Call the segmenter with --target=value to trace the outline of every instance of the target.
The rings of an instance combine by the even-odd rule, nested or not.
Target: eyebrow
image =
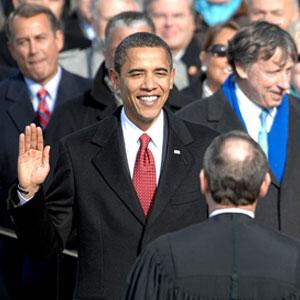
[[[130,70],[129,69],[128,74],[131,74],[137,72],[143,72],[146,70],[142,68],[135,68]],[[170,71],[166,68],[160,67],[162,68],[157,68],[153,70],[155,71],[161,71],[168,72]]]

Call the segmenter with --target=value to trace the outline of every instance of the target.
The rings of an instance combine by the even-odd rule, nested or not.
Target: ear
[[[236,71],[239,77],[243,79],[248,79],[248,74],[246,69],[240,65],[236,65],[235,68],[236,66]]]
[[[269,186],[271,182],[271,178],[269,173],[266,173],[266,174],[262,183],[260,189],[258,197],[261,198],[262,198],[267,194],[269,187]]]
[[[62,31],[61,30],[57,30],[59,31],[56,31],[55,36],[56,42],[59,52],[63,49],[64,43],[64,35]]]
[[[205,175],[204,169],[203,168],[200,172],[199,176],[201,191],[204,195],[205,194],[208,192],[208,183],[207,179]]]
[[[199,54],[199,58],[201,62],[202,65],[206,65],[207,63],[207,55],[208,55],[205,51],[201,51]]]
[[[113,69],[109,69],[109,76],[113,85],[113,87],[117,90],[118,90],[120,85],[119,74]]]
[[[171,71],[171,75],[170,78],[171,76],[170,81],[170,90],[173,89],[174,84],[174,80],[176,72],[175,68],[174,67]]]

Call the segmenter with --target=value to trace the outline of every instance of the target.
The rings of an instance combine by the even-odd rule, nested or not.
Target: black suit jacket
[[[267,195],[263,200],[258,202],[256,218],[260,223],[280,230],[285,233],[294,237],[300,238],[300,185],[298,181],[300,177],[300,155],[299,157],[300,145],[299,133],[300,127],[300,101],[290,96],[289,97],[289,120],[287,157],[284,174],[281,185],[273,175],[271,184]],[[237,129],[246,131],[242,124],[226,99],[221,90],[212,95],[212,96],[202,100],[197,101],[178,112],[178,116],[189,121],[206,125],[222,133]]]
[[[152,243],[135,265],[128,280],[129,284],[125,296],[126,300],[139,299],[160,300],[167,299],[186,300],[203,299],[207,300],[218,299],[255,299],[259,300],[266,299],[300,299],[300,242],[278,232],[261,227],[255,224],[251,218],[243,214],[226,213],[216,216],[201,224],[193,225],[178,232],[165,235]]]
[[[11,210],[16,224],[19,237],[30,251],[48,254],[62,250],[71,229],[72,223],[77,225],[79,244],[79,265],[74,299],[118,299],[125,284],[126,275],[135,259],[145,245],[162,234],[176,230],[206,218],[206,204],[200,192],[198,177],[203,154],[215,133],[208,128],[184,122],[167,113],[166,116],[168,136],[164,136],[166,151],[154,204],[149,217],[145,218],[130,177],[118,112],[91,127],[84,129],[62,139],[60,159],[57,164],[52,182],[44,198],[42,191],[26,204]],[[11,207],[17,199],[16,191],[12,189]]]
[[[2,215],[6,210],[6,199],[10,185],[16,180],[17,176],[18,136],[23,131],[25,126],[32,122],[36,122],[36,114],[32,106],[29,92],[22,75],[20,73],[8,79],[1,82],[0,87],[0,130],[1,134],[0,155],[0,224],[3,224],[5,219]],[[61,80],[58,89],[55,109],[52,115],[49,123],[45,131],[46,144],[51,144],[58,139],[52,128],[57,121],[56,112],[57,107],[78,96],[91,88],[91,81],[63,70]]]

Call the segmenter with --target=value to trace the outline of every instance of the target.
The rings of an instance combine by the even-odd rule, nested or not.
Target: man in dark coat
[[[276,231],[255,224],[254,216],[257,199],[263,197],[267,192],[270,181],[266,156],[258,144],[245,133],[237,131],[233,131],[216,138],[208,148],[204,156],[203,169],[200,174],[201,189],[205,196],[208,204],[210,217],[208,221],[190,226],[175,233],[171,233],[159,238],[150,245],[136,263],[128,280],[128,287],[125,296],[125,300],[140,299],[158,300],[169,299],[183,300],[202,299],[210,300],[215,299],[298,299],[300,295],[300,242]]]
[[[17,179],[18,138],[26,124],[33,122],[39,125],[41,121],[42,105],[47,108],[48,123],[44,127],[44,132],[47,143],[52,144],[56,139],[52,127],[57,120],[56,111],[59,106],[82,94],[90,88],[92,82],[88,80],[63,70],[58,64],[58,54],[63,45],[63,37],[59,23],[51,11],[43,6],[31,5],[20,5],[9,17],[9,47],[13,56],[17,61],[20,71],[15,75],[1,82],[0,87],[0,128],[2,138],[0,148],[0,225],[11,229],[12,223],[7,213],[6,200],[9,188]],[[21,278],[28,278],[28,272],[21,274],[23,253],[15,243],[15,241],[8,241],[1,237],[0,244],[0,258],[2,278],[7,282],[3,285],[8,287],[10,298],[15,300],[16,294],[22,294],[22,299],[26,299],[24,293],[19,291]],[[43,101],[38,98],[37,93],[43,89],[47,91]],[[39,281],[47,272],[44,268],[44,272],[37,272],[35,276]],[[45,295],[53,298],[46,290],[42,290]],[[47,286],[51,281],[48,277],[45,281]],[[52,291],[55,296],[55,284]],[[36,282],[34,289],[39,288]],[[55,275],[51,279],[55,283]]]
[[[11,213],[14,219],[19,237],[29,251],[46,254],[62,251],[73,223],[77,228],[79,243],[79,264],[74,299],[88,298],[101,299],[119,299],[128,272],[134,260],[147,243],[164,233],[178,229],[206,218],[205,200],[198,201],[200,190],[197,178],[202,154],[216,133],[207,128],[181,121],[162,109],[167,99],[173,84],[174,70],[172,66],[172,56],[167,44],[154,34],[142,32],[131,35],[121,42],[115,53],[115,69],[112,73],[113,84],[120,92],[123,104],[117,112],[99,123],[68,136],[61,143],[61,153],[49,188],[45,192],[41,186],[49,172],[49,145],[44,148],[41,129],[32,124],[26,127],[25,134],[20,135],[19,174],[19,187],[12,189],[10,201]],[[140,165],[139,153],[146,154],[144,167]],[[147,137],[149,144],[145,149],[140,139]],[[151,168],[151,172],[140,175],[140,171]],[[147,187],[147,191],[141,192],[141,187]]]
[[[257,22],[243,27],[230,42],[228,50],[228,59],[234,71],[234,75],[229,77],[220,90],[208,98],[195,102],[178,113],[181,118],[194,122],[204,124],[222,133],[237,129],[247,131],[251,137],[263,146],[267,154],[271,170],[272,183],[264,201],[259,201],[256,213],[256,218],[260,223],[280,230],[285,233],[300,239],[300,202],[297,197],[300,193],[300,186],[297,181],[300,176],[300,158],[298,154],[300,149],[300,141],[298,135],[300,128],[300,102],[287,94],[290,85],[291,71],[293,65],[297,59],[296,47],[291,36],[285,31],[276,26],[266,22]],[[264,113],[266,117],[265,124],[262,123]]]

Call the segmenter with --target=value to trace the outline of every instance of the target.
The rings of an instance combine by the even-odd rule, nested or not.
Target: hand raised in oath
[[[21,133],[19,137],[19,145],[18,168],[18,175],[19,185],[21,189],[26,192],[22,195],[26,198],[32,198],[37,191],[39,190],[40,186],[45,180],[50,170],[49,157],[50,150],[50,146],[44,146],[43,134],[41,128],[36,126],[35,124],[31,124],[25,127],[25,133]]]

